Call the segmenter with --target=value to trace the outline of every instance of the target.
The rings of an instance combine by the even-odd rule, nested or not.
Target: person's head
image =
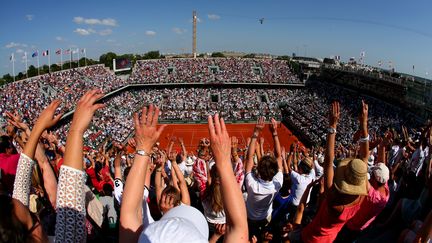
[[[312,158],[308,157],[306,157],[302,159],[298,166],[300,175],[301,174],[309,174],[312,168],[313,163]]]
[[[113,188],[111,184],[107,183],[106,182],[103,186],[103,192],[105,196],[112,196]]]
[[[12,154],[14,150],[14,148],[10,138],[8,137],[10,136],[2,135],[4,136],[0,136],[0,153]]]
[[[280,196],[284,196],[284,197],[289,195],[291,186],[292,184],[291,178],[289,174],[284,174],[283,177],[283,183],[281,189],[280,188],[279,193],[282,195]]]
[[[340,194],[355,196],[363,195],[367,195],[367,166],[365,162],[359,159],[348,158],[341,161],[338,165],[335,171],[334,178],[334,185],[337,190]]]
[[[213,166],[210,170],[210,174],[212,179],[212,183],[208,186],[204,194],[204,200],[208,201],[210,204],[214,212],[221,212],[224,208],[222,197],[220,182],[220,177],[216,169],[216,166]]]
[[[376,188],[383,186],[386,184],[389,178],[390,174],[388,167],[383,163],[377,163],[376,165],[371,168],[371,178],[370,182],[373,187]]]
[[[167,185],[164,189],[161,194],[161,199],[159,202],[159,207],[162,213],[165,213],[173,207],[180,205],[181,201],[181,195],[179,190],[174,187],[170,185]],[[172,200],[172,207],[166,207],[169,206],[169,205],[163,201],[166,197],[166,200]]]
[[[259,162],[257,168],[258,175],[262,180],[267,181],[271,181],[275,175],[278,171],[278,166],[277,162],[275,158],[270,156],[263,156]]]

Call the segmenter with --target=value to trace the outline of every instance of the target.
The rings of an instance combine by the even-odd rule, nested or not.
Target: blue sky
[[[53,53],[59,48],[86,48],[88,57],[96,59],[103,53],[110,51],[120,54],[127,53],[144,53],[151,50],[159,50],[163,53],[177,53],[190,52],[192,31],[191,20],[192,10],[197,10],[200,21],[198,28],[198,52],[208,52],[226,50],[284,55],[291,55],[294,51],[301,55],[320,57],[340,55],[345,62],[350,57],[359,57],[361,50],[366,52],[365,63],[377,66],[380,59],[386,68],[391,60],[397,71],[413,74],[412,66],[415,65],[414,75],[431,78],[432,74],[432,1],[425,0],[413,1],[374,1],[370,0],[358,1],[286,1],[227,1],[192,0],[170,1],[131,1],[127,0],[115,1],[53,1],[9,0],[3,2],[0,21],[0,75],[12,72],[12,65],[9,60],[11,53],[15,53],[16,59],[15,68],[17,73],[25,68],[22,57],[24,51],[29,52],[29,65],[36,64],[36,58],[30,58],[32,51],[51,49],[51,62],[58,62],[60,58]],[[47,58],[40,56],[41,65],[47,62]],[[260,18],[264,18],[264,24],[258,23]]]

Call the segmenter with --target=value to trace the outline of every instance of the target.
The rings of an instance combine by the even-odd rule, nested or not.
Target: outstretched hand
[[[271,125],[270,129],[271,127],[271,132],[273,133],[277,133],[278,123],[274,118],[271,118]]]
[[[333,128],[336,128],[339,120],[340,118],[340,105],[338,101],[334,101],[331,105],[330,107],[329,114],[329,126]]]
[[[78,102],[77,106],[75,110],[71,127],[69,131],[76,131],[82,133],[86,131],[93,117],[96,110],[106,107],[104,104],[95,104],[95,102],[104,96],[104,95],[100,89],[93,89],[84,94]]]
[[[62,114],[54,115],[56,110],[60,104],[62,102],[59,100],[55,100],[43,110],[39,116],[34,126],[33,130],[37,130],[41,133],[47,129],[53,126],[59,121],[62,116]]]
[[[254,131],[259,133],[260,132],[262,131],[265,126],[265,117],[259,117],[255,126],[255,127]]]
[[[157,141],[166,125],[161,125],[158,129],[157,127],[158,123],[158,119],[160,111],[158,107],[155,108],[153,105],[150,105],[148,109],[145,106],[142,110],[142,114],[139,119],[138,113],[134,113],[134,118],[135,135],[136,149],[139,150],[143,150],[147,152],[151,151],[152,147]]]
[[[234,136],[232,137],[231,138],[231,147],[236,150],[238,147],[238,139]]]
[[[231,145],[230,138],[225,125],[223,118],[219,118],[217,113],[214,117],[210,116],[208,118],[208,125],[210,136],[210,144],[214,157],[215,157],[216,165],[222,166],[226,163],[231,163]]]
[[[367,105],[363,99],[362,101],[362,108],[359,116],[359,120],[361,127],[367,127],[368,115],[368,103]]]

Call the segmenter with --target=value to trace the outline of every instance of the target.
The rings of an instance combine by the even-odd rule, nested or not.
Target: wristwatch
[[[146,151],[142,150],[136,150],[135,154],[143,156],[146,156],[151,157],[151,153],[147,153]]]
[[[337,132],[335,128],[329,127],[328,129],[328,133],[333,134],[335,134]]]

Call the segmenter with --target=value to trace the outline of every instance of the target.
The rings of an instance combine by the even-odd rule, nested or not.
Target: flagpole
[[[87,66],[87,65],[86,58],[87,60],[86,55],[86,49],[84,47],[84,54],[85,62],[85,66]]]
[[[62,57],[63,51],[61,47],[60,49],[61,53],[60,51],[61,55],[61,64],[60,62],[61,66],[61,69],[62,71],[63,61]]]
[[[70,69],[72,69],[72,53],[71,49],[69,49],[70,53]]]
[[[14,69],[15,57],[13,52],[12,55],[12,61],[13,75],[13,80],[15,83],[15,67]]]
[[[79,48],[77,48],[77,53],[78,59],[77,64],[78,62],[78,69],[79,67],[79,61],[80,57],[79,52]]]
[[[48,59],[49,73],[51,73],[50,68],[51,64],[50,61],[50,57],[51,51],[52,50],[48,49]]]
[[[40,69],[39,56],[39,52],[37,49],[37,57],[38,71],[38,77],[40,74]]]
[[[25,57],[26,71],[26,76],[28,79],[28,63],[27,52],[25,52]]]

